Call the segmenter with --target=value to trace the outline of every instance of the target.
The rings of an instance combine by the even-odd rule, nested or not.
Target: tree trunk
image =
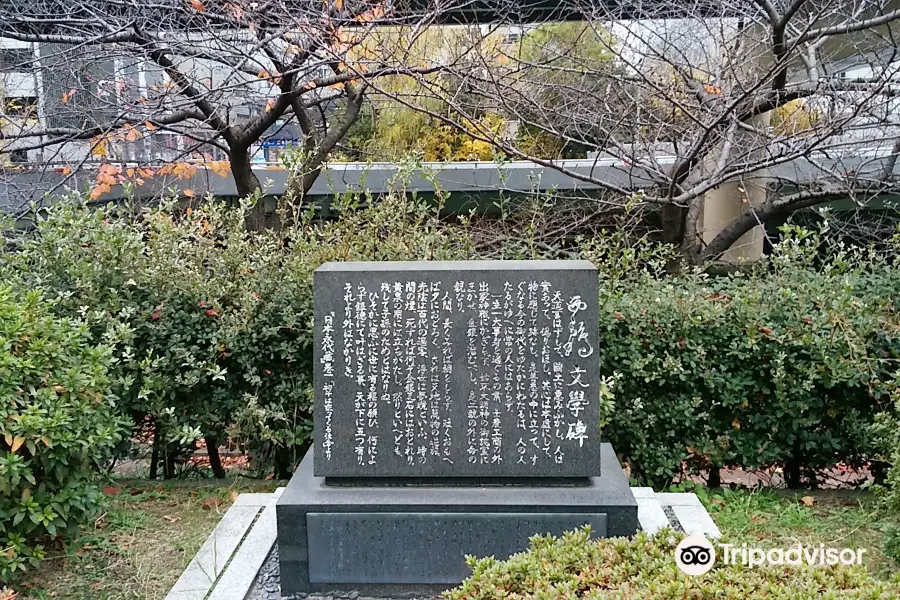
[[[685,219],[687,215],[687,208],[671,204],[667,204],[662,206],[660,213],[662,233],[664,242],[681,246],[683,242],[685,229]]]
[[[159,461],[160,449],[162,441],[162,434],[159,428],[158,424],[154,423],[153,430],[153,439],[149,470],[149,479],[154,480],[157,478]]]
[[[707,488],[717,488],[721,487],[721,476],[720,469],[721,467],[717,464],[714,463],[710,465],[708,474],[707,483]]]
[[[785,461],[783,470],[786,486],[789,489],[798,489],[802,487],[801,478],[801,469],[799,460],[795,458],[792,458]]]
[[[290,479],[292,475],[291,452],[289,448],[277,447],[274,453],[274,477],[278,480],[285,480]]]
[[[222,479],[226,478],[226,473],[220,458],[217,441],[213,436],[206,436],[204,439],[208,456],[210,462],[210,466],[216,479]]]
[[[164,456],[163,466],[164,468],[164,479],[169,480],[174,479],[176,475],[175,462],[175,453],[171,451],[171,449],[167,447]]]
[[[261,192],[261,185],[251,166],[249,148],[238,149],[232,149],[230,160],[232,173],[234,178],[238,196],[242,199],[258,194],[255,204],[245,218],[245,228],[250,231],[260,231],[266,228],[266,219],[265,202]]]

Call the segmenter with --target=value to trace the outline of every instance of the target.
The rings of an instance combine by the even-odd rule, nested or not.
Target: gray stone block
[[[631,536],[638,528],[637,503],[610,445],[601,445],[602,475],[581,486],[564,485],[546,486],[535,480],[531,485],[411,486],[355,487],[327,485],[325,479],[313,475],[313,451],[307,454],[276,506],[282,594],[339,590],[358,590],[364,595],[397,595],[438,591],[452,586],[468,575],[464,562],[464,554],[504,556],[526,548],[529,534],[556,533],[591,522],[599,534],[610,536]]]
[[[575,478],[599,475],[599,438],[598,285],[596,268],[587,261],[467,261],[459,262],[413,262],[327,263],[314,273],[315,475],[336,478],[457,477]]]
[[[309,546],[314,549],[309,555],[309,579],[311,584],[331,584],[343,582],[349,572],[364,584],[395,584],[400,581],[410,584],[456,584],[470,573],[463,557],[474,547],[479,549],[479,555],[505,558],[528,546],[529,538],[538,533],[558,535],[588,524],[598,537],[605,535],[607,528],[607,514],[601,513],[307,513],[307,532]],[[411,552],[410,540],[428,540],[428,544],[417,544]]]

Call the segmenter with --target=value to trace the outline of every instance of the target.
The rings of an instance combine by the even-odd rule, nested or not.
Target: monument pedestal
[[[600,476],[547,485],[536,479],[521,485],[488,485],[421,478],[421,484],[390,485],[390,480],[374,485],[355,485],[343,478],[337,486],[313,474],[313,450],[308,452],[276,505],[282,595],[304,592],[355,590],[364,595],[392,595],[428,592],[450,588],[471,574],[463,559],[466,554],[503,558],[527,548],[530,536],[547,533],[555,535],[589,524],[596,536],[632,536],[638,528],[637,503],[610,444],[602,444]]]

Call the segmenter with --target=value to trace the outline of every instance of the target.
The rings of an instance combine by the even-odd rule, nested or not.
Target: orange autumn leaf
[[[377,20],[385,15],[385,10],[383,5],[378,5],[372,9],[363,13],[356,18],[357,21],[361,23],[371,22]]]
[[[69,176],[72,172],[72,168],[69,166],[65,166],[61,169],[61,173],[65,176]]]
[[[274,108],[275,104],[275,100],[273,99],[269,99],[266,104],[265,111],[268,112],[272,110]]]
[[[158,169],[158,174],[164,175],[174,175],[179,179],[189,179],[196,174],[196,167],[191,164],[184,162],[180,162],[176,163],[170,163]]]
[[[221,177],[226,178],[230,171],[230,164],[226,161],[212,161],[207,163],[207,167],[213,172]]]
[[[71,89],[62,94],[61,100],[62,104],[66,105],[71,100],[74,95],[76,90],[75,89]]]
[[[189,198],[194,198],[196,194],[195,193],[192,189],[186,189],[182,191],[184,195]]]
[[[271,77],[271,75],[267,70],[263,70],[258,73],[258,78],[262,79],[266,79]]]
[[[341,11],[343,8],[343,0],[335,0],[335,6],[338,11]]]
[[[100,184],[112,184],[116,182],[116,177],[122,173],[120,168],[110,164],[103,164],[98,168],[97,181]]]
[[[131,126],[126,127],[127,132],[125,136],[125,140],[132,142],[139,140],[142,136],[141,132],[137,129]]]
[[[144,124],[146,129],[151,132],[155,131],[159,128],[158,127],[148,120]]]
[[[111,186],[107,184],[103,184],[97,186],[93,188],[90,194],[90,200],[98,200],[103,194],[111,191]]]
[[[18,450],[25,441],[25,438],[21,436],[17,436],[13,438],[11,450],[14,454]]]
[[[205,11],[205,7],[202,1],[203,0],[190,0],[190,4],[193,9],[201,13]]]

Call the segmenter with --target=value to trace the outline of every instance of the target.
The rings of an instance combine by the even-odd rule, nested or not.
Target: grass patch
[[[46,559],[39,568],[16,586],[22,600],[82,600],[162,600],[238,494],[244,492],[266,492],[275,490],[276,482],[238,480],[229,482],[191,483],[183,482],[164,483],[141,481],[121,481],[106,489],[110,505],[93,527],[64,548],[50,550]]]
[[[796,546],[799,542],[805,546],[818,546],[865,549],[863,563],[874,576],[885,579],[897,577],[900,564],[886,555],[883,549],[883,529],[891,520],[879,507],[877,501],[870,493],[824,491],[818,492],[790,493],[770,490],[738,491],[723,491],[699,494],[714,521],[724,534],[764,548]]]

